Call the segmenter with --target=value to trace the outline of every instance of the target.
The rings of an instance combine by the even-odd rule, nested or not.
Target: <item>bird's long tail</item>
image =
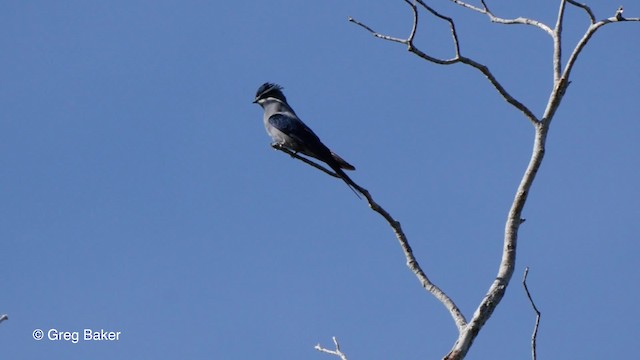
[[[356,195],[359,199],[363,199],[362,198],[359,194],[365,195],[362,191],[360,186],[358,185],[343,171],[338,164],[331,164],[330,166],[333,170],[349,187]]]
[[[339,165],[341,169],[348,170],[355,170],[355,168],[354,166],[350,164],[338,155],[333,152],[330,152],[332,157]]]

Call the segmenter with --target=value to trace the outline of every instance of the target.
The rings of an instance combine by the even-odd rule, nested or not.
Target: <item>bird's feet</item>
[[[297,155],[299,151],[292,148],[288,146],[283,142],[273,142],[270,146],[276,150],[280,150],[288,153],[293,156],[293,155]]]

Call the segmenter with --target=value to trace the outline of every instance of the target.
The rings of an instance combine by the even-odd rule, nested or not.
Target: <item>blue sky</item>
[[[297,113],[331,148],[357,167],[352,177],[401,222],[425,271],[470,317],[497,272],[505,218],[532,146],[533,127],[501,98],[478,72],[463,66],[436,67],[411,55],[400,45],[377,40],[346,20],[349,15],[393,36],[407,36],[412,16],[403,1],[376,4],[366,1],[279,1],[243,2],[177,1],[48,2],[3,1],[0,5],[0,235],[0,311],[11,318],[0,324],[0,350],[7,359],[67,358],[330,359],[312,349],[317,342],[330,347],[332,336],[337,336],[350,359],[430,359],[442,357],[456,340],[455,328],[444,308],[422,289],[404,264],[405,260],[390,228],[341,182],[271,149],[263,127],[261,108],[251,103],[258,86],[267,80],[281,84]],[[551,128],[546,157],[524,212],[527,222],[521,227],[516,274],[505,298],[474,344],[468,359],[527,359],[534,316],[519,282],[525,266],[530,266],[529,286],[543,315],[538,341],[540,358],[632,358],[640,327],[632,318],[640,300],[638,268],[640,154],[638,111],[640,76],[640,23],[609,24],[595,35],[574,69],[572,83]],[[488,65],[509,91],[540,115],[551,87],[551,39],[533,27],[491,25],[485,17],[438,3],[440,9],[456,17],[464,54]],[[423,16],[416,45],[440,57],[452,56],[447,24]],[[553,24],[557,3],[493,1],[492,11],[503,17],[527,16]],[[33,340],[34,329],[82,332],[84,328],[122,332],[120,341],[105,342]],[[583,12],[569,8],[565,37],[568,47],[580,37],[588,22]],[[611,16],[621,2],[591,1],[598,18]],[[639,4],[625,0],[625,16],[640,16]]]

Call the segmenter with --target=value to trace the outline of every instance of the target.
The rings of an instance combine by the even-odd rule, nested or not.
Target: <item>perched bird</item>
[[[264,110],[263,120],[267,132],[275,143],[287,148],[297,153],[298,152],[317,159],[325,163],[357,194],[356,190],[361,188],[347,176],[343,170],[355,170],[355,167],[330,150],[308,126],[302,122],[288,103],[282,91],[283,87],[272,83],[265,83],[258,88],[254,102],[260,105]]]

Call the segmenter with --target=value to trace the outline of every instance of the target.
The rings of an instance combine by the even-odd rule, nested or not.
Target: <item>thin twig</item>
[[[407,40],[407,44],[408,43],[410,47],[413,47],[413,41],[417,32],[418,24],[418,12],[416,4],[415,6],[415,2],[416,1],[412,2],[409,0],[405,0],[406,3],[412,8],[413,16],[413,25],[409,36]]]
[[[458,37],[454,22],[452,18],[445,16],[441,14],[431,7],[429,6],[421,0],[417,0],[417,2],[433,15],[449,23],[451,33],[455,51],[455,59],[460,60],[460,49]],[[414,17],[414,28],[418,27],[417,26],[417,11]]]
[[[347,360],[347,356],[341,351],[340,346],[336,337],[332,337],[335,346],[335,350],[331,350],[321,347],[319,343],[314,347],[318,351],[326,353],[340,357],[341,360]]]
[[[556,84],[559,80],[561,75],[562,59],[562,34],[566,1],[567,0],[561,0],[556,23],[555,27],[553,31],[553,71],[554,81]]]
[[[501,83],[492,73],[486,65],[476,62],[476,61],[466,57],[461,57],[460,62],[468,65],[480,71],[484,75],[503,98],[508,103],[524,114],[527,119],[535,126],[540,121],[532,111],[525,105],[512,96],[504,87]]]
[[[594,14],[590,8],[590,7],[585,4],[583,4],[573,0],[566,0],[569,4],[573,5],[582,9],[585,11],[590,19],[591,24],[593,24],[597,21]]]
[[[394,42],[402,43],[403,44],[407,44],[407,43],[406,39],[403,39],[381,34],[375,31],[368,26],[358,21],[351,17],[348,17],[348,21],[356,24],[362,27],[368,31],[375,37]]]
[[[313,161],[305,157],[298,155],[298,153],[294,152],[278,143],[272,143],[270,146],[276,150],[282,151],[288,154],[292,157],[298,159],[315,168],[324,172],[329,175],[333,177],[340,178],[336,173]]]
[[[536,306],[533,300],[527,285],[527,278],[529,270],[529,267],[526,267],[524,273],[522,283],[525,290],[527,296],[533,309],[536,314],[536,319],[531,341],[532,353],[532,360],[537,360],[537,351],[536,353],[537,345],[536,343],[537,339],[537,335],[540,321],[541,317],[541,313]]]
[[[271,145],[274,149],[282,151],[290,155],[291,157],[296,158],[317,169],[322,171],[331,176],[342,179],[342,177],[333,171],[329,170],[323,166],[305,157],[298,155],[298,153],[291,150],[278,143],[272,143]],[[363,190],[359,185],[352,181],[348,181],[343,179],[358,198],[362,199],[361,195]]]
[[[527,25],[536,27],[542,30],[549,35],[553,37],[553,32],[550,27],[543,23],[539,21],[527,18],[520,17],[513,19],[506,19],[495,16],[488,8],[485,2],[481,1],[483,6],[482,8],[474,6],[465,2],[458,0],[448,0],[465,8],[472,10],[485,15],[489,17],[490,21],[495,23],[509,25],[516,24]]]
[[[408,46],[410,51],[415,52],[413,53],[420,52],[413,45],[409,43],[408,39],[403,39],[382,34],[377,32],[370,27],[349,16],[348,21],[353,23],[363,28],[372,34],[374,37],[389,41],[394,42],[400,43]],[[433,57],[421,52],[419,56],[437,64],[446,65],[455,63],[458,61],[457,58],[449,59],[441,59]]]

